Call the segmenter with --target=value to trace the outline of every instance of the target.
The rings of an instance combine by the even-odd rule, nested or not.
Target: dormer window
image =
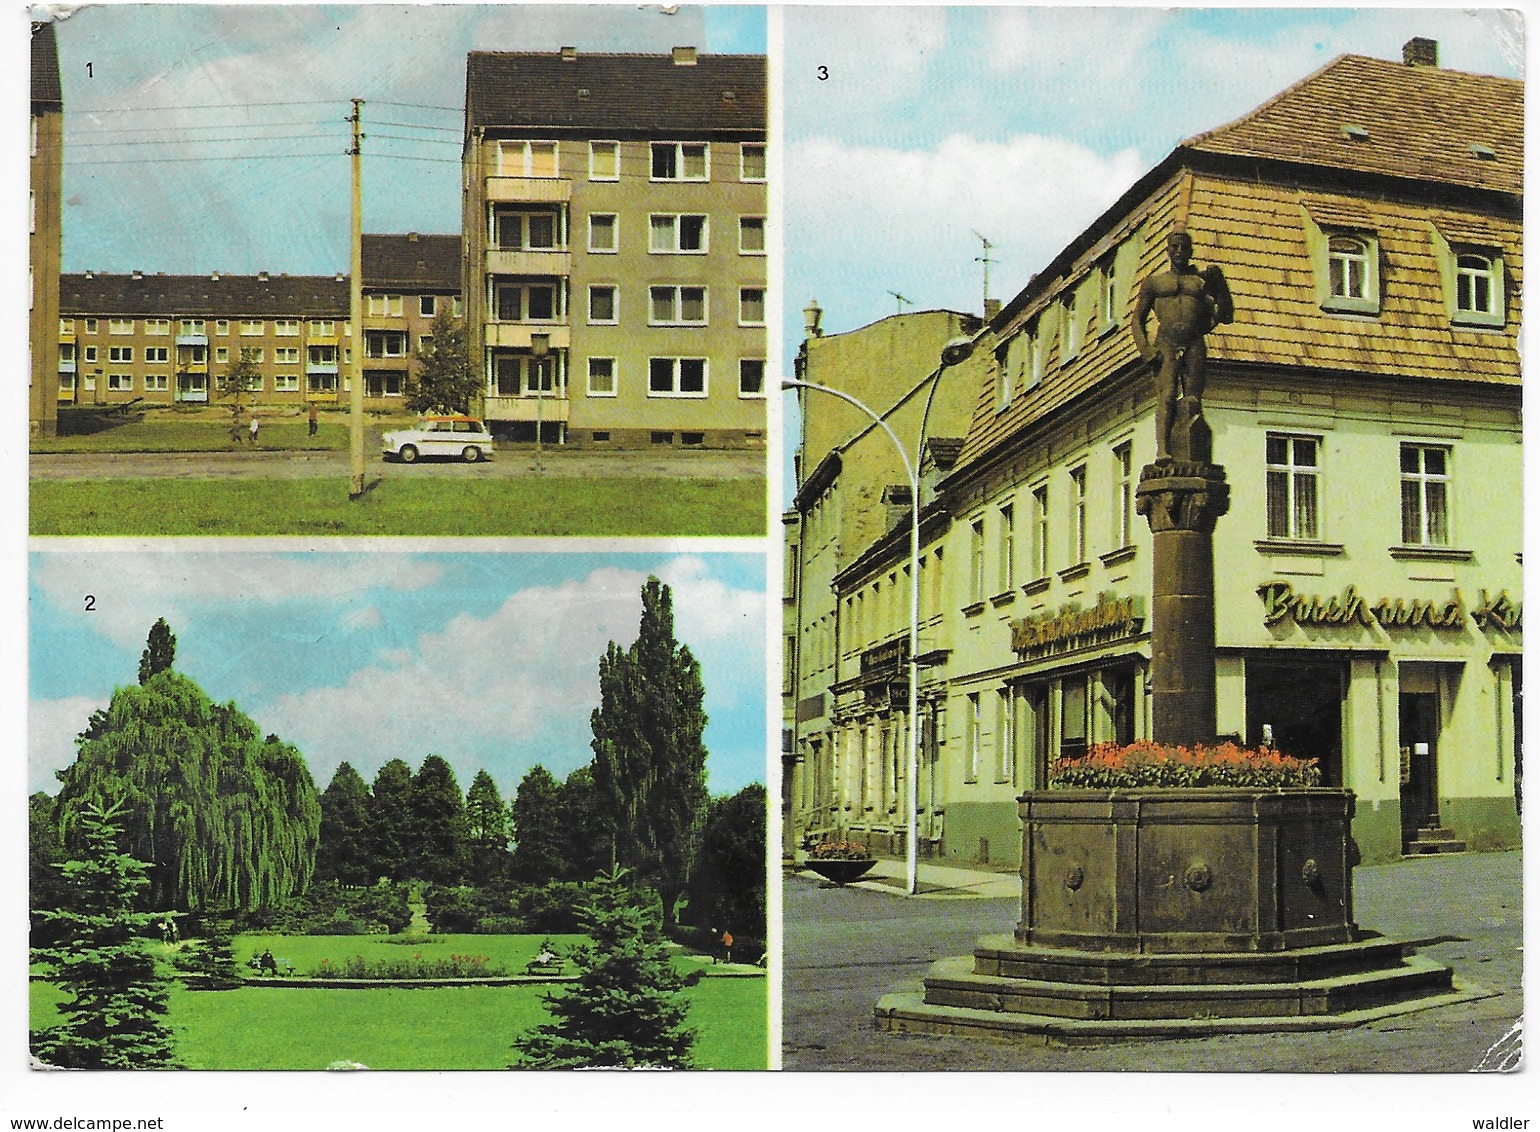
[[[1432,226],[1433,247],[1442,280],[1446,310],[1451,323],[1458,326],[1500,329],[1506,325],[1506,269],[1500,233],[1461,217],[1437,216]]]
[[[1331,297],[1362,302],[1369,297],[1368,290],[1370,255],[1368,243],[1360,237],[1347,235],[1331,236],[1328,242],[1328,260],[1329,290]]]
[[[1486,255],[1474,253],[1464,253],[1457,257],[1455,304],[1457,312],[1491,317],[1499,313],[1496,301],[1497,289],[1497,277],[1494,259]]]
[[[1380,257],[1378,237],[1367,214],[1346,201],[1317,199],[1304,202],[1303,210],[1304,232],[1314,278],[1317,301],[1322,310],[1336,314],[1378,316],[1382,301],[1379,262]]]

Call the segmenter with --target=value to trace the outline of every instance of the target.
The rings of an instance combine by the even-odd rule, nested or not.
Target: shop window
[[[1246,661],[1245,676],[1247,742],[1254,744],[1267,744],[1285,754],[1319,760],[1323,786],[1338,787],[1342,782],[1342,733],[1345,674],[1343,662],[1324,662],[1302,655],[1293,661]]]
[[[1267,535],[1272,538],[1318,540],[1319,440],[1312,438],[1269,434],[1266,439],[1267,479]]]
[[[1402,543],[1406,545],[1449,546],[1449,451],[1446,447],[1404,444],[1401,448],[1401,505]]]
[[[1061,701],[1060,756],[1068,758],[1081,757],[1088,749],[1088,709],[1087,676],[1067,677],[1061,684]]]

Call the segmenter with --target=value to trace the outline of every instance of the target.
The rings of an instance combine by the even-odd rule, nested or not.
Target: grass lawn
[[[31,437],[30,451],[42,453],[184,452],[225,451],[245,447],[249,414],[242,416],[242,446],[230,442],[228,413],[211,418],[206,410],[195,416],[166,411],[145,413],[141,418],[100,418],[98,423],[111,419],[112,425],[97,431],[48,438]],[[260,448],[271,450],[341,451],[348,448],[347,418],[334,414],[323,414],[316,437],[309,436],[306,418],[268,417],[259,408],[257,414],[260,425]]]
[[[379,481],[357,501],[348,500],[346,478],[169,480],[155,479],[36,481],[30,485],[30,530],[33,535],[198,536],[204,535],[591,536],[759,536],[766,530],[766,487],[763,479],[531,478],[443,477],[426,478],[394,477]]]
[[[544,995],[555,988],[538,986],[360,990],[252,987],[216,992],[173,990],[169,1017],[177,1036],[177,1058],[189,1068],[232,1070],[275,1069],[317,1070],[342,1059],[378,1069],[503,1069],[511,1062],[513,1036],[545,1019]],[[690,1004],[688,1024],[697,1029],[696,1063],[704,1068],[750,1070],[768,1067],[768,992],[765,978],[707,978],[685,992]],[[241,937],[236,942],[236,956],[244,961],[252,950],[272,943],[275,955],[295,959],[353,954],[367,944],[386,952],[409,952],[409,948],[382,942],[385,937]],[[519,967],[537,951],[541,937],[532,936],[447,936],[423,947],[480,953]],[[61,994],[50,983],[31,983],[30,1024],[34,1029],[52,1023]],[[680,957],[680,965],[699,963],[690,957]]]

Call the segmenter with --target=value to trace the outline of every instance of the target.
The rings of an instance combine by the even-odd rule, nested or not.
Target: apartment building
[[[680,46],[669,55],[587,54],[567,46],[549,53],[472,52],[467,63],[464,149],[465,292],[470,353],[485,375],[484,415],[496,433],[509,440],[614,447],[756,447],[764,442],[766,379],[766,60],[760,56],[711,56]]]
[[[441,312],[458,321],[464,317],[460,290],[462,273],[461,240],[459,234],[439,235],[407,234],[364,234],[362,241],[365,406],[387,408],[401,403],[416,355],[431,337],[434,321]]]
[[[31,24],[31,98],[29,152],[29,428],[32,433],[52,437],[57,431],[58,386],[56,376],[61,370],[60,341],[53,330],[57,321],[61,264],[63,106],[56,37],[52,23]]]
[[[1140,282],[1163,269],[1167,236],[1186,231],[1199,266],[1219,265],[1234,296],[1235,319],[1210,333],[1204,411],[1232,498],[1214,533],[1217,733],[1320,761],[1325,782],[1356,792],[1353,834],[1365,863],[1438,848],[1517,846],[1522,763],[1521,376],[1523,83],[1439,68],[1436,43],[1413,39],[1400,63],[1344,55],[1239,120],[1185,141],[1062,251],[974,337],[975,353],[946,379],[971,415],[957,460],[924,512],[926,553],[944,564],[927,620],[922,766],[933,767],[921,848],[955,860],[1019,861],[1018,793],[1043,784],[1050,759],[1150,734],[1151,534],[1134,507],[1139,470],[1155,459],[1153,379],[1129,328]],[[839,753],[792,818],[811,829],[832,822],[883,849],[902,851],[909,799],[891,769],[888,738],[909,727],[907,697],[888,695],[830,717],[820,742]],[[838,639],[828,687],[838,697],[908,634],[908,616],[887,597],[907,564],[907,540],[889,532],[833,580],[840,609],[863,610],[860,632]]]

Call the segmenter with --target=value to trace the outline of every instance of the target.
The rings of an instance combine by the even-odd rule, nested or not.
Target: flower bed
[[[843,840],[832,840],[820,843],[809,850],[809,859],[814,861],[827,860],[870,860],[869,846],[859,843],[848,842]]]
[[[1173,746],[1142,739],[1126,746],[1102,743],[1078,758],[1058,758],[1049,763],[1048,787],[1090,789],[1224,787],[1261,790],[1319,786],[1322,778],[1316,759],[1299,759],[1269,748],[1244,748],[1230,742],[1212,746]]]
[[[325,958],[304,976],[319,979],[376,980],[407,980],[502,977],[511,974],[505,965],[491,963],[486,955],[451,955],[426,959],[417,952],[408,960],[367,960],[359,954],[336,962]]]

